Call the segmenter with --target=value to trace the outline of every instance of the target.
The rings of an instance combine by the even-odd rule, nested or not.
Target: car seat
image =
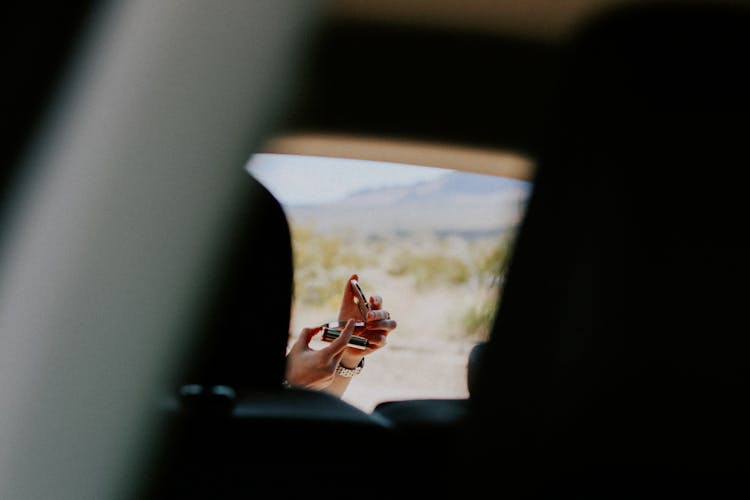
[[[373,435],[383,442],[388,430],[387,422],[364,412],[327,392],[283,387],[293,288],[293,273],[291,241],[287,219],[280,204],[267,189],[252,177],[248,176],[249,190],[247,207],[233,239],[228,246],[227,257],[217,265],[216,288],[209,293],[209,305],[203,313],[204,321],[197,327],[197,340],[190,348],[175,378],[174,391],[159,408],[164,431],[151,458],[153,474],[139,491],[138,498],[245,498],[275,488],[282,488],[285,496],[308,487],[302,482],[288,482],[288,476],[302,463],[319,460],[304,466],[319,470],[320,482],[325,481],[329,457],[324,452],[346,435]],[[339,486],[347,483],[338,479]]]
[[[587,21],[569,42],[554,118],[549,124],[532,194],[510,265],[494,329],[478,374],[466,441],[481,488],[503,482],[508,493],[528,497],[720,496],[727,499],[748,495],[748,412],[743,400],[748,391],[746,315],[749,250],[744,237],[748,199],[742,179],[747,161],[746,128],[750,82],[742,62],[750,41],[750,15],[740,4],[667,2],[621,6]]]
[[[391,456],[390,460],[395,462],[401,468],[400,472],[411,471],[402,477],[403,484],[411,484],[415,477],[422,477],[427,474],[443,477],[440,488],[455,487],[464,484],[464,478],[456,473],[461,469],[457,465],[464,461],[462,440],[465,436],[464,428],[470,407],[469,401],[475,386],[477,372],[486,348],[486,342],[480,341],[473,346],[467,359],[467,380],[468,398],[428,398],[385,401],[377,404],[373,410],[373,414],[383,418],[388,422],[399,445],[397,458]],[[417,491],[426,492],[428,486],[419,481],[420,487]]]

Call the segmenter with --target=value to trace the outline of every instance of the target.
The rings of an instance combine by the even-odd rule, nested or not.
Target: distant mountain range
[[[292,222],[330,230],[360,228],[369,234],[382,233],[427,231],[441,233],[479,234],[503,231],[520,220],[531,187],[530,183],[499,177],[453,171],[434,180],[411,185],[362,190],[336,203],[312,206],[286,206],[288,216]]]
[[[362,190],[348,197],[345,203],[354,203],[360,205],[380,205],[394,203],[413,205],[425,203],[438,202],[443,203],[468,197],[489,197],[506,196],[520,189],[525,189],[526,183],[509,179],[487,175],[471,174],[453,171],[432,181],[422,182],[414,185]]]

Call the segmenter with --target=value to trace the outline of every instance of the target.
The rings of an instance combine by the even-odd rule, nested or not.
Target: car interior
[[[750,5],[739,1],[417,1],[237,2],[213,6],[198,2],[83,2],[44,9],[15,2],[4,24],[3,47],[8,63],[5,165],[0,182],[0,370],[7,382],[0,385],[0,498],[180,498],[477,496],[516,498],[748,498],[747,353],[743,323],[749,265],[743,164],[750,83],[743,62],[750,39]],[[532,188],[513,241],[487,338],[475,343],[465,357],[465,395],[390,398],[366,410],[328,393],[283,384],[295,293],[295,251],[288,212],[272,190],[244,170],[249,157],[262,153],[373,160],[487,173],[530,182]]]

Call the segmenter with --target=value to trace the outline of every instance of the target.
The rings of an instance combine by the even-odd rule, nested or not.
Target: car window
[[[367,357],[366,367],[348,389],[343,399],[367,411],[382,401],[422,398],[458,398],[467,396],[467,361],[470,348],[488,337],[500,293],[504,268],[532,185],[528,181],[451,169],[364,160],[299,155],[258,153],[251,158],[246,169],[279,199],[288,217],[292,234],[295,276],[290,345],[304,327],[335,320],[347,277],[356,272],[367,295],[382,295],[384,307],[399,324],[389,335],[387,346]],[[316,337],[311,345],[322,345]]]

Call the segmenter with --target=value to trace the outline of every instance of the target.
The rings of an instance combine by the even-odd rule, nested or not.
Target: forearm
[[[343,395],[351,382],[352,377],[343,376],[343,375],[337,372],[332,383],[326,388],[326,391],[340,397]],[[339,365],[340,367],[351,370],[355,370],[357,366],[359,366],[361,361],[363,360],[363,356],[346,356],[341,359]]]
[[[341,397],[344,393],[348,387],[349,383],[351,382],[351,378],[347,378],[337,375],[336,375],[333,382],[325,389],[328,392],[339,397]]]

